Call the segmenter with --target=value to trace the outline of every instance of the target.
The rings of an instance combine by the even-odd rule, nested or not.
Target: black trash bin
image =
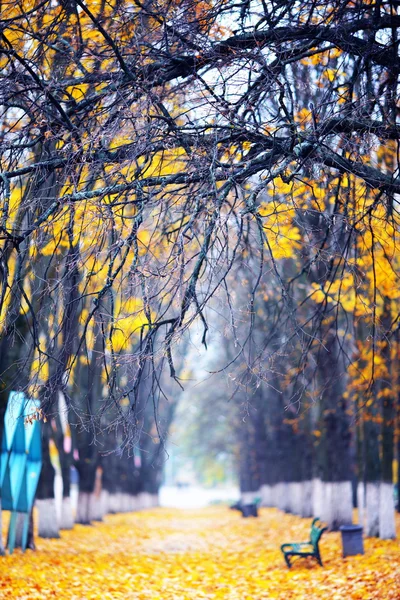
[[[258,514],[257,505],[254,503],[250,504],[246,504],[242,506],[242,513],[243,517],[250,517],[250,516],[254,517],[258,517]]]
[[[340,530],[342,537],[343,557],[351,556],[360,554],[364,554],[363,541],[363,530],[362,526],[358,525],[346,525],[340,527]]]

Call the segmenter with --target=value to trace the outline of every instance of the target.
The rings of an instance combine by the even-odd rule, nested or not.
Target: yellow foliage
[[[140,299],[131,297],[122,302],[119,299],[116,303],[115,318],[113,323],[112,342],[114,351],[119,352],[130,347],[137,339],[140,333],[141,326],[149,324],[144,311],[143,303]]]
[[[175,174],[184,170],[185,164],[183,158],[186,154],[184,148],[178,148],[173,150],[160,152],[153,154],[150,164],[145,170],[146,175],[147,177],[158,176],[156,177]]]
[[[295,212],[291,207],[283,202],[272,201],[261,205],[259,209],[259,214],[263,219],[263,223],[269,247],[274,259],[289,258],[301,247],[300,241],[301,237],[299,230],[293,223]],[[290,193],[292,190],[292,184],[286,184],[280,179],[275,180],[277,189],[281,193]]]
[[[312,600],[316,599],[337,600],[396,600],[400,585],[400,555],[397,541],[365,540],[365,555],[342,559],[340,533],[324,533],[320,545],[324,568],[319,567],[313,559],[302,559],[289,570],[284,563],[280,548],[282,542],[299,541],[308,539],[311,520],[285,514],[275,509],[262,509],[259,519],[245,519],[224,507],[184,511],[172,509],[157,509],[140,513],[107,516],[104,523],[95,523],[91,528],[78,525],[71,531],[63,531],[59,540],[37,539],[37,551],[23,554],[17,549],[13,555],[1,558],[0,597],[5,600],[40,600],[47,598],[86,600],[262,600]]]
[[[311,122],[311,113],[310,109],[302,108],[299,112],[295,114],[295,120],[300,123],[300,125],[304,126],[306,124]]]
[[[354,311],[356,303],[356,296],[354,286],[354,280],[352,274],[346,273],[341,279],[339,277],[332,282],[327,282],[323,288],[318,284],[314,282],[311,284],[312,296],[315,301],[319,303],[326,301],[333,303],[340,303],[343,309],[350,312]]]
[[[47,381],[49,376],[49,367],[48,362],[46,356],[37,354],[36,352],[36,356],[32,362],[31,369],[31,377],[36,386],[39,383],[43,383]]]
[[[80,101],[84,98],[89,87],[88,84],[80,84],[82,85],[78,85],[70,86],[66,88],[66,92],[70,94],[76,101]]]

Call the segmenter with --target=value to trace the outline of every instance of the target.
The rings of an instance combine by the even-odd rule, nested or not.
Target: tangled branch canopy
[[[179,378],[176,360],[183,334],[195,320],[202,324],[204,345],[217,298],[234,338],[238,328],[238,286],[247,289],[239,319],[248,321],[247,341],[258,318],[263,337],[256,350],[246,354],[246,364],[266,378],[265,356],[292,349],[297,372],[305,372],[309,352],[335,330],[344,352],[351,352],[344,342],[353,317],[373,335],[369,353],[378,353],[378,340],[389,337],[398,329],[398,261],[396,254],[400,184],[398,169],[399,112],[398,85],[400,66],[398,1],[241,1],[16,0],[3,2],[0,34],[1,172],[0,259],[0,373],[2,390],[24,384],[33,392],[45,389],[43,406],[50,411],[55,391],[72,385],[79,364],[97,364],[112,404],[128,397],[130,409],[136,405],[141,380],[151,371],[157,383],[159,367],[167,366],[173,377]],[[242,360],[247,342],[240,341],[237,357]]]

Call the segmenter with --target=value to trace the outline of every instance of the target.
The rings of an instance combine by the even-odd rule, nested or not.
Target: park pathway
[[[304,561],[289,571],[283,562],[279,547],[283,541],[298,541],[307,538],[310,520],[284,514],[275,509],[262,509],[259,519],[243,519],[239,514],[223,506],[199,510],[157,509],[136,513],[107,516],[104,522],[89,527],[77,526],[71,531],[62,532],[60,540],[37,539],[37,551],[23,555],[17,550],[12,556],[0,557],[0,599],[27,600],[35,599],[102,600],[212,600],[217,599],[238,600],[301,599],[325,598],[331,600],[364,599],[390,600],[399,598],[400,582],[400,544],[396,541],[366,540],[366,555],[342,559],[339,533],[324,534],[320,545],[325,566],[321,569],[312,560]]]

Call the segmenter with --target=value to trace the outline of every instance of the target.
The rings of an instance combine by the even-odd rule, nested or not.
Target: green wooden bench
[[[315,558],[322,567],[322,562],[319,550],[319,541],[324,531],[326,531],[328,527],[322,527],[318,525],[319,518],[317,516],[312,522],[310,534],[310,542],[290,543],[284,543],[281,547],[286,563],[289,568],[291,567],[290,558],[294,556],[303,557],[311,556]]]

